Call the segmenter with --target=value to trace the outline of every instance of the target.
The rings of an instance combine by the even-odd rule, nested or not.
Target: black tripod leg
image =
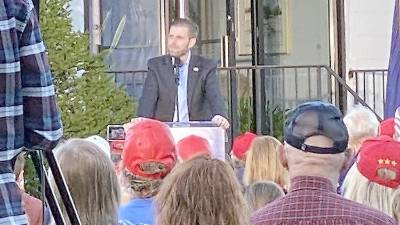
[[[66,210],[71,223],[71,224],[76,225],[81,225],[81,223],[70,193],[67,187],[63,176],[61,172],[61,170],[56,160],[52,151],[44,151],[45,156],[47,160],[52,173],[56,184],[60,194]]]
[[[45,189],[45,196],[53,216],[54,220],[55,221],[57,225],[64,225],[66,224],[63,218],[60,207],[59,206],[55,197],[54,191],[52,189],[49,183],[48,177],[45,168],[42,164],[37,151],[32,151],[31,154],[33,163],[39,178],[40,182],[43,183],[43,179],[44,179]],[[44,171],[43,175],[44,175],[42,178],[42,171]]]

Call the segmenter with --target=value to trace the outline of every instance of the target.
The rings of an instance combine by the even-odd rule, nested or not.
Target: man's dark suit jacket
[[[188,71],[187,92],[189,121],[207,121],[212,119],[216,115],[220,115],[226,117],[224,101],[220,91],[219,84],[216,74],[217,63],[213,61],[197,55],[192,55],[189,64]],[[177,91],[173,70],[171,56],[164,55],[159,57],[153,58],[148,61],[148,72],[141,97],[139,101],[138,116],[156,119],[162,121],[173,121],[175,98]]]

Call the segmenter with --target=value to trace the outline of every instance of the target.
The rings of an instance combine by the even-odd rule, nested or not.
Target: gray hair
[[[349,134],[349,147],[356,151],[357,151],[360,145],[365,138],[377,136],[378,134],[379,121],[378,120],[374,113],[367,108],[363,106],[359,105],[355,105],[351,108],[350,108],[343,120],[347,127]]]
[[[285,195],[283,190],[279,185],[274,182],[270,181],[261,181],[253,184],[249,186],[246,190],[244,195],[246,199],[251,211],[253,212],[261,208],[267,204]]]

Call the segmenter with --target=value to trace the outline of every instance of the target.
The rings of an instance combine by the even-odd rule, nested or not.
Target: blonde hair
[[[272,181],[278,184],[282,187],[286,187],[288,184],[288,172],[283,166],[280,162],[279,157],[279,149],[282,145],[276,138],[269,136],[261,136],[254,139],[247,154],[244,174],[243,181],[245,185],[250,185],[258,181]]]
[[[253,212],[261,208],[267,204],[270,203],[280,197],[284,196],[284,192],[282,188],[277,184],[271,181],[265,181],[261,182],[257,182],[251,185],[246,189],[245,193],[245,197],[249,206],[250,210]]]
[[[369,137],[373,137],[378,135],[379,126],[379,122],[375,114],[367,108],[363,106],[359,105],[354,105],[347,113],[343,120],[348,130],[349,136],[349,146],[353,151],[357,152],[364,139]]]
[[[167,176],[162,185],[159,193],[156,198],[157,212],[157,225],[212,225],[249,225],[249,214],[246,203],[241,192],[239,184],[231,167],[222,161],[203,156],[199,156],[178,165],[173,169],[172,173]]]
[[[400,220],[400,190],[398,187],[393,193],[391,199],[392,211],[393,217],[399,224]]]
[[[94,144],[84,139],[71,139],[57,148],[55,156],[59,164],[68,187],[78,212],[82,225],[108,225],[117,223],[117,216],[120,194],[120,190],[116,174],[113,170],[113,165],[111,161],[102,150]],[[63,204],[61,203],[59,194],[56,192],[64,217],[67,218],[67,213]],[[54,178],[51,175],[50,181],[53,188],[55,188]],[[71,224],[68,219],[66,219],[66,224]]]
[[[356,164],[354,164],[349,171],[347,175],[343,184],[344,188],[344,197],[357,202],[379,210],[387,214],[388,215],[393,216],[392,206],[390,198],[395,190],[389,187],[384,186],[369,180],[360,173],[358,169]],[[389,178],[393,177],[393,171],[382,169],[378,173],[381,177],[385,176],[385,177]]]

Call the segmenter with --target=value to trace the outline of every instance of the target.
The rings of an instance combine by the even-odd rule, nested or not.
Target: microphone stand
[[[172,57],[173,71],[175,78],[176,89],[175,102],[176,113],[177,117],[177,121],[175,122],[180,122],[179,101],[179,97],[178,96],[179,90],[178,90],[180,83],[180,75],[179,73],[180,59],[173,56]]]

